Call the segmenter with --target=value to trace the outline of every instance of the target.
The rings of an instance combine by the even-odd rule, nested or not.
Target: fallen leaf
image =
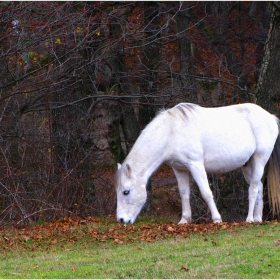
[[[55,239],[51,241],[51,244],[55,245],[57,243],[57,239]]]
[[[218,244],[214,241],[212,241],[212,245],[215,246]]]
[[[167,231],[171,232],[175,231],[174,228],[173,229],[170,225],[167,229]]]
[[[3,236],[3,238],[6,242],[10,240],[6,237],[4,236]]]
[[[31,239],[30,238],[29,236],[23,236],[25,242],[27,242]]]
[[[151,226],[147,225],[143,225],[142,228],[143,229],[151,229]]]
[[[277,240],[276,241],[275,239],[274,244],[279,246],[280,244],[280,239]]]
[[[188,271],[189,271],[189,268],[188,268],[183,265],[182,264],[181,270]]]

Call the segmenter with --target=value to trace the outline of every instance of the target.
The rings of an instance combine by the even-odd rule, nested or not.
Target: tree
[[[139,135],[139,124],[133,107],[131,103],[131,97],[124,100],[120,99],[121,103],[115,102],[109,102],[107,106],[110,106],[109,114],[111,117],[108,134],[109,138],[109,144],[114,158],[115,166],[124,160],[124,158],[128,153]],[[131,5],[125,6],[116,11],[116,14],[121,14],[121,17],[112,16],[108,18],[112,26],[111,29],[111,40],[114,41],[110,57],[106,60],[108,65],[110,65],[111,74],[109,84],[111,89],[119,96],[125,95],[132,96],[126,63],[125,44],[126,37],[123,34],[123,30],[127,22],[127,18],[132,7]],[[121,127],[123,134],[126,148],[124,152],[121,142]]]
[[[275,114],[279,114],[280,96],[279,97],[280,87],[279,79],[280,63],[280,55],[279,51],[280,45],[280,7],[275,1],[271,3],[272,13],[270,23],[270,27],[267,38],[265,48],[265,52],[262,64],[256,92],[257,98],[257,102],[264,108],[270,112]]]
[[[194,66],[193,61],[194,55],[193,44],[190,39],[190,35],[189,30],[191,27],[190,20],[190,16],[187,8],[181,7],[176,17],[178,37],[178,50],[180,65],[180,74],[179,78],[180,82],[180,87],[184,90],[186,96],[185,98],[191,102],[197,102],[197,99],[194,93],[194,84],[195,84],[193,76],[194,72]],[[186,3],[183,3],[183,6],[187,6]]]

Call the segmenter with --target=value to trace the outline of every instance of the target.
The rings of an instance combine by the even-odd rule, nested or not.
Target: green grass
[[[144,242],[137,240],[133,243],[116,243],[111,240],[103,241],[94,241],[85,236],[72,244],[71,242],[59,242],[45,246],[32,241],[28,240],[24,247],[19,246],[5,253],[0,252],[0,278],[125,278],[280,278],[280,246],[278,241],[280,237],[280,223],[270,223],[265,225],[243,226],[227,229],[221,229],[208,234],[201,232],[184,237],[177,235],[152,242]],[[75,232],[80,231],[76,227]]]

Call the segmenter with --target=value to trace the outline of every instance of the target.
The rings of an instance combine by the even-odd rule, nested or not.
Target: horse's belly
[[[204,157],[204,163],[205,169],[207,173],[225,173],[234,170],[243,166],[247,163],[254,152],[254,148],[253,146],[249,146],[245,147],[243,145],[243,147],[239,149],[227,150],[222,149],[219,151],[214,152],[216,153],[206,153]]]
[[[211,174],[224,173],[234,170],[241,167],[242,166],[244,166],[249,159],[245,158],[239,158],[241,159],[230,161],[223,161],[222,159],[215,161],[209,161],[204,163],[205,168],[206,172]]]

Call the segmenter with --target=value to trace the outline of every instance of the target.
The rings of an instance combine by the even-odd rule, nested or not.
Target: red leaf
[[[183,265],[182,264],[181,270],[188,271],[189,271],[189,268],[188,268]]]

